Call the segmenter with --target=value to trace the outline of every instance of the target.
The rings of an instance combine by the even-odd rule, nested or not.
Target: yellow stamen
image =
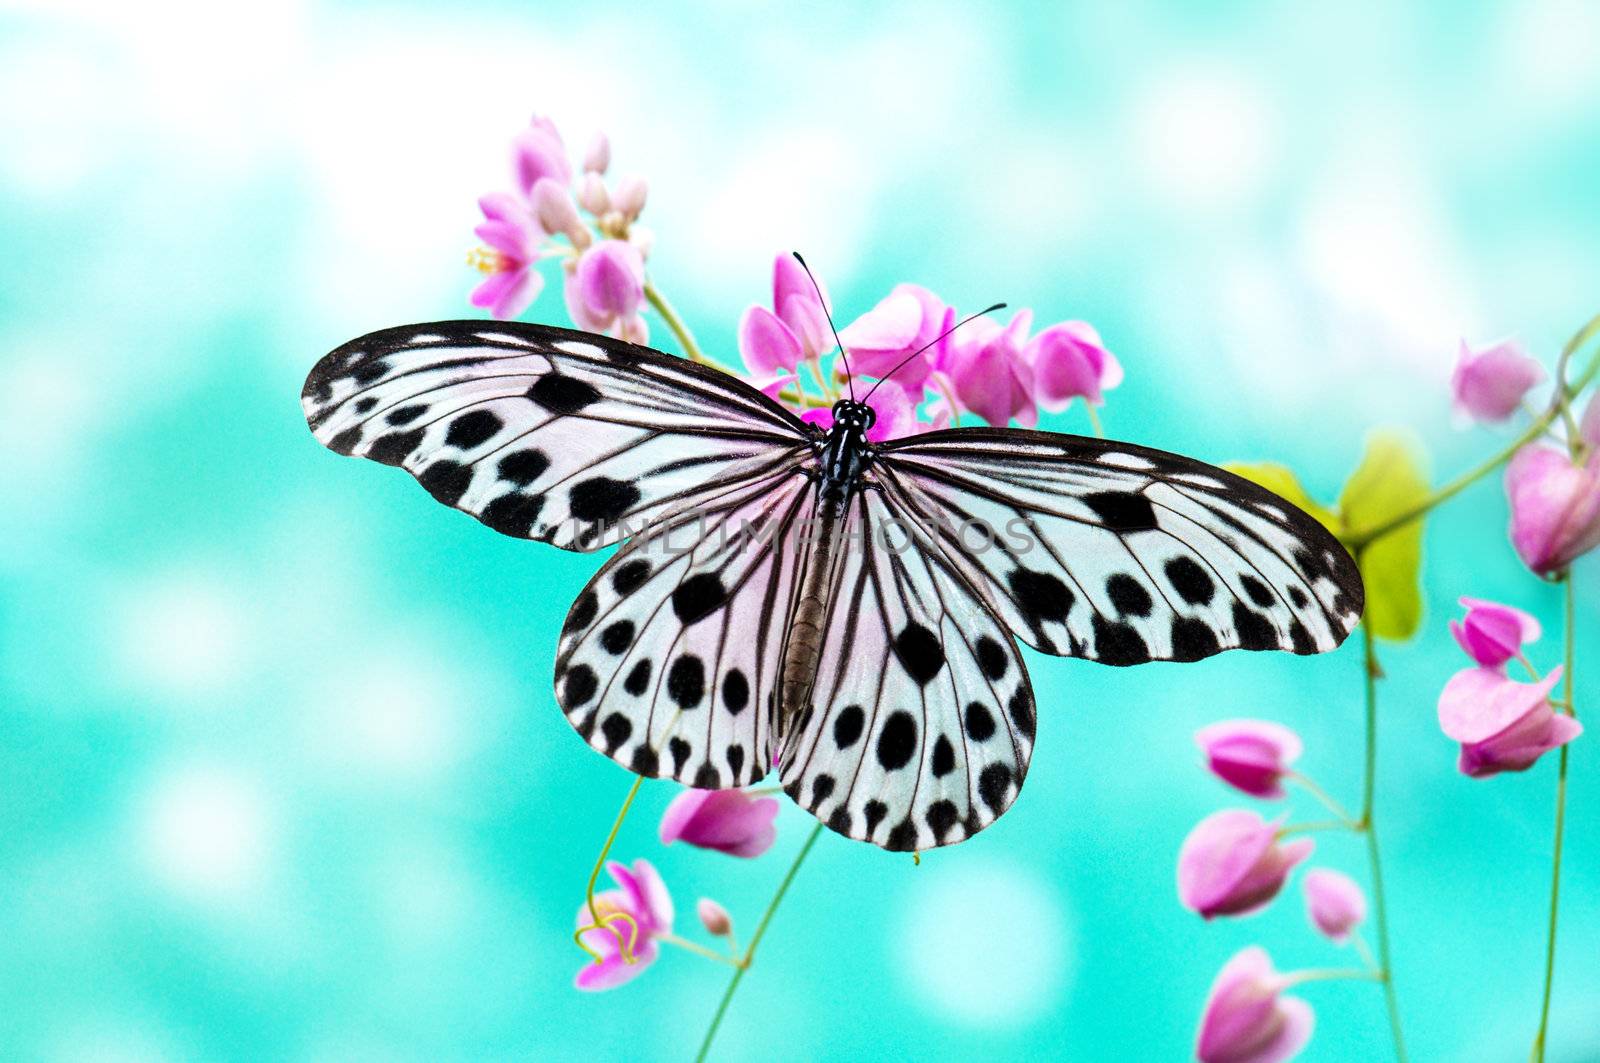
[[[506,270],[508,266],[506,258],[501,252],[480,246],[470,251],[466,258],[467,264],[485,274],[489,274]]]

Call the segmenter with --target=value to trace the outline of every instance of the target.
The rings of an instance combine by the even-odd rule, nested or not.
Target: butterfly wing
[[[874,472],[888,497],[969,558],[995,595],[1002,617],[1020,639],[1045,652],[1125,665],[1154,660],[1195,660],[1232,648],[1318,653],[1337,647],[1360,619],[1364,600],[1361,578],[1353,559],[1323,526],[1273,493],[1228,472],[1182,456],[1116,442],[1013,429],[955,429],[892,441],[880,448]]]
[[[784,408],[727,374],[643,347],[589,333],[513,322],[457,321],[398,327],[363,336],[332,351],[312,369],[301,396],[306,417],[317,439],[341,454],[360,456],[406,469],[437,499],[503,533],[577,550],[593,550],[620,540],[733,476],[760,476],[764,470],[791,463],[810,438],[807,427]]]
[[[793,609],[804,537],[796,532],[814,513],[815,493],[811,480],[792,466],[721,489],[642,536],[633,538],[599,570],[572,607],[563,632],[556,667],[557,698],[571,723],[590,745],[637,773],[711,789],[747,785],[763,778],[773,761],[773,703],[788,617]]]
[[[870,489],[856,494],[842,534],[840,573],[834,581],[812,701],[784,740],[780,755],[782,782],[792,798],[837,832],[893,850],[919,850],[958,842],[989,825],[1016,799],[1028,767],[1034,736],[1034,706],[1030,685],[1016,645],[998,617],[993,597],[955,553],[910,525],[885,493]]]

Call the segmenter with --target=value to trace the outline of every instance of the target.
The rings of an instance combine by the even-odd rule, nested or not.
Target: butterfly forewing
[[[871,489],[856,496],[842,540],[843,560],[824,631],[819,670],[810,708],[801,713],[795,732],[784,736],[780,757],[782,781],[791,797],[837,832],[893,850],[918,850],[959,842],[993,822],[1015,800],[1025,776],[1033,744],[1035,720],[1031,688],[1015,644],[980,587],[963,574],[959,560],[897,511],[884,494]]]
[[[894,505],[929,526],[982,571],[1009,628],[1036,649],[1121,665],[1157,660],[1195,660],[1231,648],[1316,653],[1337,647],[1360,617],[1364,593],[1355,563],[1325,528],[1265,489],[1202,462],[1126,444],[1018,430],[961,429],[892,441],[878,455],[876,475]]]
[[[792,454],[807,438],[806,427],[780,406],[725,374],[604,336],[525,324],[461,321],[392,328],[354,340],[328,354],[309,375],[301,400],[316,437],[334,450],[405,468],[439,501],[472,515],[498,532],[587,551],[608,545],[687,503],[751,460]]]

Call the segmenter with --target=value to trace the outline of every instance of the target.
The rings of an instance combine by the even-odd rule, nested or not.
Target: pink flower
[[[773,822],[778,810],[778,802],[770,797],[755,798],[740,789],[714,790],[685,789],[669,805],[660,824],[660,839],[666,845],[680,839],[697,847],[712,849],[734,856],[753,858],[762,854],[774,843],[776,831]]]
[[[475,228],[475,233],[488,249],[476,252],[470,261],[488,275],[472,292],[469,300],[472,305],[488,309],[495,318],[505,320],[517,317],[527,308],[542,289],[543,278],[532,266],[539,256],[538,246],[543,234],[529,212],[509,194],[493,193],[480,198],[479,204],[486,220]]]
[[[1573,717],[1555,712],[1547,697],[1563,673],[1559,666],[1537,683],[1516,682],[1494,669],[1480,667],[1461,670],[1447,682],[1438,700],[1439,723],[1446,736],[1462,744],[1457,769],[1471,778],[1485,778],[1502,772],[1526,770],[1548,751],[1566,744],[1582,733],[1583,727]]]
[[[1460,346],[1459,360],[1451,379],[1451,388],[1455,407],[1460,416],[1482,422],[1503,422],[1516,412],[1527,392],[1544,378],[1544,370],[1538,362],[1527,355],[1518,344],[1507,340],[1474,352],[1463,339]]]
[[[569,313],[580,328],[594,332],[606,332],[637,344],[647,342],[648,327],[640,313],[644,298],[643,291],[645,282],[643,260],[637,248],[623,240],[609,239],[598,242],[581,254],[575,268],[567,276],[565,291]]]
[[[547,117],[535,116],[528,127],[513,140],[513,166],[517,184],[524,197],[529,196],[536,183],[542,179],[554,179],[564,188],[571,183],[572,168],[562,139],[554,124]]]
[[[1103,391],[1116,387],[1123,380],[1123,372],[1119,362],[1103,345],[1096,330],[1085,322],[1068,321],[1045,328],[1027,344],[1026,358],[1033,365],[1038,402],[1045,410],[1058,411],[1066,408],[1075,397],[1082,397],[1091,405],[1103,404]]]
[[[1178,860],[1178,891],[1181,904],[1208,920],[1220,915],[1244,915],[1263,907],[1280,891],[1291,869],[1309,855],[1314,846],[1309,838],[1277,844],[1277,832],[1282,819],[1269,823],[1253,812],[1245,810],[1222,810],[1201,821],[1184,841]]]
[[[818,358],[834,349],[835,344],[826,309],[825,291],[819,278],[815,285],[797,259],[791,254],[780,253],[775,257],[773,273],[773,308],[777,316],[794,334],[806,359]],[[824,298],[817,296],[820,287]]]
[[[697,913],[703,926],[712,936],[727,936],[732,932],[731,918],[725,908],[717,902],[709,898],[700,898],[697,904]]]
[[[773,271],[773,310],[752,305],[741,318],[738,331],[738,345],[743,359],[752,372],[766,376],[780,369],[794,369],[803,361],[819,358],[835,346],[824,305],[806,272],[792,254],[780,253],[775,257]]]
[[[624,913],[634,920],[636,931],[623,919],[612,920],[607,925],[583,932],[582,940],[602,958],[599,963],[587,962],[574,979],[577,988],[591,991],[615,988],[635,978],[658,957],[655,937],[671,932],[674,915],[672,899],[658,873],[646,859],[634,861],[631,869],[616,861],[607,862],[607,871],[622,889],[602,891],[594,896],[595,909],[601,916],[617,912]],[[576,925],[579,930],[594,923],[588,903],[578,907]],[[622,935],[622,942],[631,942],[630,951],[635,961],[631,964],[624,961],[617,934]]]
[[[1022,426],[1032,426],[1038,422],[1034,396],[1034,371],[1024,354],[1033,313],[1023,309],[1013,317],[1009,325],[1002,327],[987,318],[978,318],[951,338],[955,341],[936,366],[952,383],[956,397],[963,407],[976,413],[992,425],[1004,426],[1014,417]]]
[[[873,425],[865,432],[869,441],[876,442],[917,434],[932,426],[918,420],[914,402],[908,394],[891,382],[868,395],[871,385],[867,381],[857,380],[855,384],[857,392],[876,415]],[[832,409],[819,407],[806,410],[800,414],[802,420],[827,430],[834,424]]]
[[[931,343],[954,322],[954,311],[927,288],[902,282],[872,309],[841,330],[840,337],[848,352],[851,369],[858,375],[880,378],[892,372],[891,381],[912,394],[920,394],[933,368],[931,349],[897,369],[901,362]]]
[[[1196,1056],[1203,1063],[1281,1063],[1298,1054],[1310,1039],[1315,1019],[1310,1005],[1297,998],[1280,996],[1288,981],[1273,969],[1269,956],[1260,947],[1251,946],[1236,954],[1220,971],[1210,990],[1197,1039]]]
[[[1460,646],[1475,662],[1484,667],[1498,669],[1510,659],[1519,655],[1523,646],[1540,639],[1542,629],[1536,619],[1519,609],[1485,600],[1463,597],[1458,602],[1468,610],[1463,621],[1450,620],[1449,629]]]
[[[1542,575],[1554,573],[1600,543],[1600,451],[1591,454],[1586,464],[1575,463],[1565,451],[1532,443],[1519,450],[1507,467],[1505,482],[1511,510],[1510,537],[1515,550],[1529,568]]]
[[[1280,799],[1286,796],[1280,781],[1302,750],[1302,743],[1296,734],[1284,726],[1267,721],[1242,719],[1225,721],[1207,726],[1196,733],[1195,739],[1206,756],[1208,768],[1221,780],[1249,795],[1265,798]]]
[[[1303,880],[1303,890],[1310,918],[1318,930],[1332,941],[1342,944],[1353,929],[1364,921],[1366,916],[1366,901],[1362,890],[1349,876],[1331,869],[1318,868],[1308,871]]]

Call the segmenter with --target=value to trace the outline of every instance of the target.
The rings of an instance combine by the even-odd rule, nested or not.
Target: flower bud
[[[1290,871],[1310,854],[1314,846],[1310,838],[1279,843],[1276,835],[1281,820],[1268,823],[1255,813],[1245,810],[1223,810],[1202,820],[1184,841],[1178,860],[1178,890],[1181,904],[1208,920],[1219,915],[1243,915],[1264,907],[1281,889]]]
[[[1523,645],[1536,641],[1541,635],[1540,625],[1532,616],[1518,609],[1485,600],[1463,597],[1458,602],[1469,610],[1463,621],[1449,621],[1449,629],[1461,648],[1479,665],[1489,668],[1498,668],[1520,653]]]
[[[1367,909],[1364,895],[1360,887],[1348,876],[1340,872],[1323,868],[1317,868],[1308,872],[1303,881],[1303,891],[1311,921],[1322,934],[1336,943],[1342,944],[1354,928],[1364,921]]]
[[[1288,980],[1273,969],[1269,956],[1260,947],[1252,946],[1236,954],[1222,969],[1210,989],[1197,1039],[1196,1058],[1203,1063],[1281,1063],[1297,1054],[1309,1040],[1315,1020],[1311,1007],[1299,998],[1281,996]]]
[[[553,180],[547,178],[540,180],[534,185],[531,198],[535,215],[540,225],[550,234],[561,233],[570,236],[582,227],[576,207],[566,187]]]
[[[603,178],[597,173],[591,171],[585,174],[578,195],[580,205],[592,215],[598,217],[610,209],[610,201]]]
[[[1462,340],[1459,359],[1451,380],[1451,389],[1456,410],[1463,417],[1481,422],[1503,422],[1515,413],[1527,392],[1544,378],[1544,370],[1538,362],[1526,354],[1518,344],[1507,340],[1475,352]]]
[[[720,937],[730,935],[732,930],[731,918],[726,910],[717,902],[708,898],[700,898],[697,904],[697,912],[702,924],[709,934]]]
[[[629,222],[639,216],[645,205],[648,189],[647,181],[642,177],[635,175],[629,175],[620,180],[613,191],[611,198],[612,207],[622,213]]]
[[[584,157],[583,167],[584,171],[603,174],[609,168],[611,153],[609,140],[604,132],[596,132],[591,140]]]
[[[1547,575],[1559,571],[1579,556],[1600,545],[1600,450],[1590,455],[1585,463],[1574,462],[1565,450],[1532,443],[1519,450],[1506,469],[1505,482],[1511,509],[1510,537],[1518,555],[1536,574]]]
[[[775,839],[774,821],[779,803],[770,797],[754,798],[744,791],[736,789],[713,791],[688,788],[671,802],[661,821],[660,836],[664,845],[681,840],[698,847],[713,849],[730,855],[749,858],[759,856],[770,847]]]
[[[1280,781],[1301,753],[1302,745],[1297,735],[1286,727],[1267,721],[1241,719],[1221,722],[1207,726],[1196,733],[1195,740],[1205,754],[1209,770],[1224,782],[1251,796],[1278,799],[1286,796]]]

